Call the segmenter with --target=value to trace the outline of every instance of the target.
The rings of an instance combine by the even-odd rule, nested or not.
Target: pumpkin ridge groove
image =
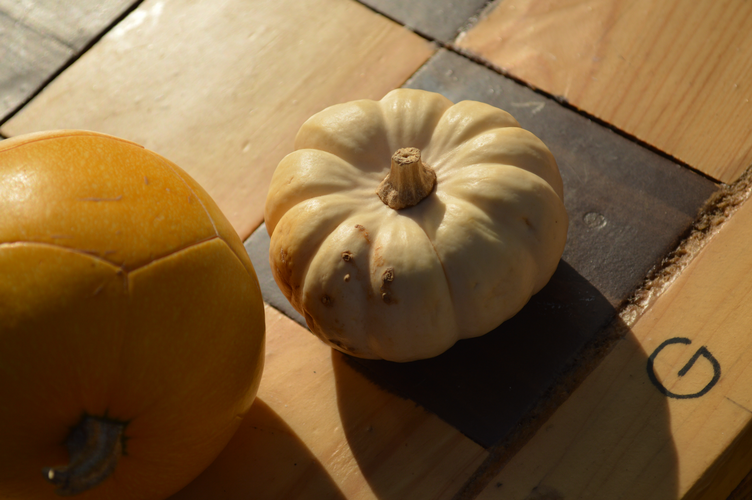
[[[203,201],[183,177],[177,171],[173,166],[168,163],[165,159],[153,152],[145,150],[150,153],[161,163],[168,169],[180,180],[199,202],[211,224],[216,236],[219,237],[219,232],[216,226],[216,223],[206,207]]]
[[[17,240],[15,241],[0,242],[0,249],[7,246],[24,245],[31,245],[54,248],[70,252],[89,257],[97,261],[110,266],[123,272],[123,268],[115,263],[103,257],[92,251],[69,247],[53,243],[32,241],[28,240]]]
[[[433,250],[437,260],[441,266],[444,278],[447,284],[447,288],[452,306],[452,315],[454,319],[455,325],[459,331],[459,326],[457,323],[457,315],[456,313],[454,296],[451,284],[449,280],[447,271],[445,266],[439,254],[433,241],[426,230],[422,225],[415,221],[413,221],[422,231],[425,235]]]

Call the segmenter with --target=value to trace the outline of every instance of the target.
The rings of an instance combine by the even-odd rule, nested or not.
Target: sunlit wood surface
[[[459,38],[459,45],[531,85],[566,100],[571,104],[723,182],[733,182],[752,162],[752,3],[738,0],[504,0],[477,26]]]

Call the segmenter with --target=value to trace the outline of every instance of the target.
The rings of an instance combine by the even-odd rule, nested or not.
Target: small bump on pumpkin
[[[350,280],[350,274],[346,274],[344,277],[344,282],[349,282]]]
[[[394,269],[392,268],[387,268],[382,275],[382,281],[383,283],[392,282],[394,279]]]
[[[326,306],[330,307],[333,305],[334,301],[335,300],[331,297],[325,294],[321,297],[321,302]]]
[[[342,259],[346,262],[350,262],[353,261],[354,257],[352,253],[349,251],[343,251],[341,255]]]
[[[391,304],[392,300],[391,297],[388,292],[383,292],[381,296],[382,299],[384,303],[389,304]]]

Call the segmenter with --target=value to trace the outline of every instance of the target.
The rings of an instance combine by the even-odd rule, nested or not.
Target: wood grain
[[[304,120],[327,105],[357,98],[379,98],[405,81],[433,52],[433,46],[413,33],[351,0],[267,1],[230,0],[222,2],[195,2],[191,0],[146,0],[1,129],[7,137],[38,130],[66,128],[96,130],[135,141],[177,163],[206,188],[244,239],[261,223],[268,181],[279,160],[292,149],[293,138]]]
[[[725,499],[752,468],[752,336],[748,335],[752,318],[752,284],[747,277],[752,270],[752,255],[747,251],[752,241],[752,205],[747,201],[636,324],[630,333],[584,382],[522,450],[515,455],[479,498],[556,498]]]
[[[504,0],[474,28],[459,38],[458,44],[533,86],[557,96],[718,180],[729,183],[738,177],[752,162],[752,2],[741,0],[547,0]]]
[[[257,401],[236,435],[214,464],[179,494],[174,499],[310,499],[450,499],[486,457],[486,452],[439,418],[408,400],[403,400],[383,391],[346,365],[341,354],[327,347],[305,329],[267,305],[267,344],[266,365]]]

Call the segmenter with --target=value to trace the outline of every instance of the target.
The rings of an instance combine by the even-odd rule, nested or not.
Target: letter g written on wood
[[[687,345],[691,344],[691,339],[680,337],[676,337],[667,340],[660,344],[650,356],[647,361],[647,373],[650,380],[657,389],[663,394],[668,397],[678,399],[687,399],[698,398],[704,395],[712,389],[720,379],[721,373],[721,368],[720,364],[717,360],[708,350],[705,346],[700,347],[688,362],[678,373],[679,377],[685,376],[699,358],[703,357],[709,361],[713,368],[713,378],[700,391],[690,394],[677,394],[670,391],[660,382],[656,376],[654,369],[654,360],[663,349],[672,344],[683,344]]]

